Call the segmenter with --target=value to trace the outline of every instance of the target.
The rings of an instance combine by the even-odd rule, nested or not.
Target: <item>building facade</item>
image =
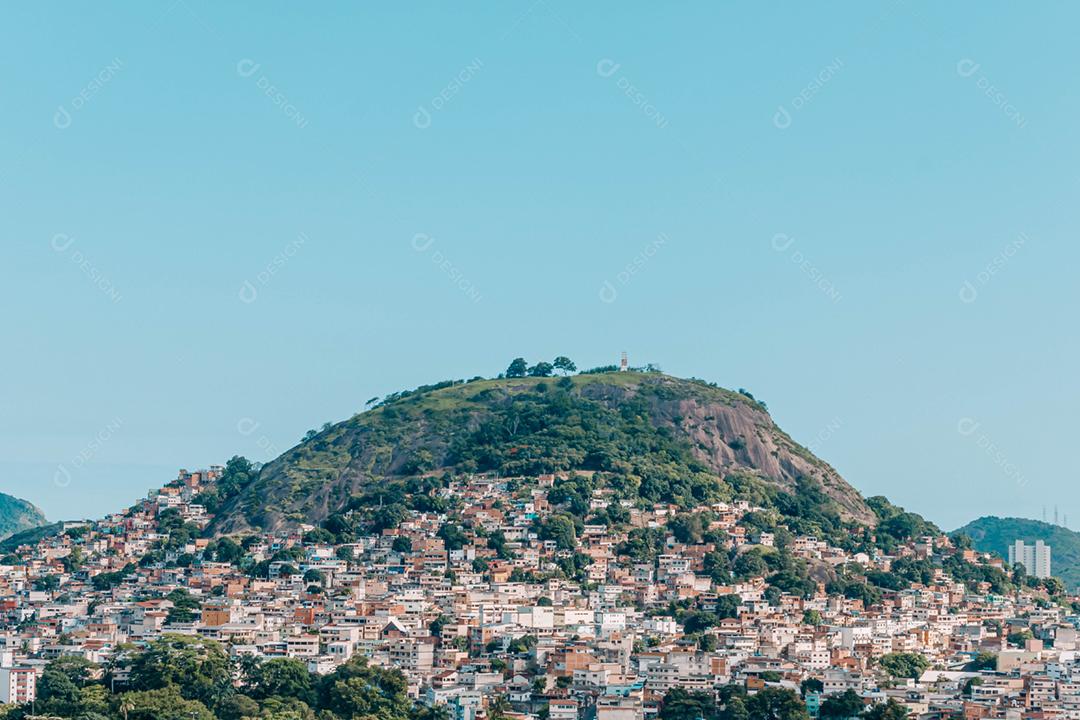
[[[1039,578],[1051,577],[1051,547],[1040,540],[1036,541],[1034,545],[1030,545],[1021,540],[1016,540],[1009,548],[1008,552],[1010,565],[1022,564],[1029,575]]]

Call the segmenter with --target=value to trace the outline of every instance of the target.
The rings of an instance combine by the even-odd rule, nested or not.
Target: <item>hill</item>
[[[793,440],[774,423],[764,405],[745,392],[733,392],[696,379],[681,379],[654,372],[599,372],[559,378],[528,377],[447,382],[391,395],[373,408],[319,432],[237,483],[233,482],[208,501],[216,515],[211,531],[218,535],[258,528],[274,530],[303,523],[318,524],[373,487],[447,473],[497,473],[503,476],[532,476],[563,471],[601,472],[613,487],[624,488],[642,502],[685,504],[711,497],[726,499],[753,491],[792,493],[800,482],[821,490],[821,504],[844,520],[872,527],[878,517],[863,498],[830,466]]]
[[[4,493],[0,493],[0,540],[18,532],[46,524],[47,520],[41,510],[29,502]]]
[[[1080,533],[1050,523],[1021,518],[984,516],[954,531],[952,535],[964,534],[972,539],[974,547],[981,551],[995,553],[1008,559],[1008,547],[1018,539],[1030,544],[1039,539],[1051,546],[1051,561],[1053,574],[1061,579],[1069,589],[1080,587]]]

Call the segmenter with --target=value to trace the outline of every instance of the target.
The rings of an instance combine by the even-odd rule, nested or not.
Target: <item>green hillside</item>
[[[216,515],[213,531],[226,534],[252,528],[277,529],[302,523],[319,524],[373,486],[443,473],[497,473],[503,476],[531,476],[562,471],[596,472],[644,503],[666,502],[686,506],[705,499],[726,499],[734,495],[728,476],[746,476],[773,489],[793,493],[801,480],[815,484],[842,518],[871,526],[878,518],[862,497],[832,468],[775,426],[765,406],[747,393],[727,390],[701,380],[676,378],[657,372],[604,372],[561,377],[516,377],[443,382],[388,396],[371,409],[310,435],[301,443],[209,502]]]
[[[29,502],[4,493],[0,493],[0,540],[18,532],[43,525],[48,522],[41,510]]]
[[[1018,539],[1029,543],[1040,540],[1051,546],[1052,573],[1063,581],[1069,589],[1080,587],[1080,534],[1063,527],[1040,521],[1021,518],[1006,518],[987,516],[978,519],[956,530],[952,534],[965,534],[971,538],[976,549],[987,552],[993,552],[1008,559],[1008,547]]]

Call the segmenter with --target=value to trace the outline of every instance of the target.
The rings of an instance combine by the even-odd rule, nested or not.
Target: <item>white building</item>
[[[1023,565],[1028,575],[1040,578],[1051,577],[1051,547],[1040,540],[1036,541],[1034,545],[1027,545],[1021,540],[1016,540],[1014,544],[1009,546],[1008,559],[1011,566],[1019,563]]]
[[[36,697],[36,675],[34,669],[27,667],[2,667],[0,671],[0,703],[7,704],[21,704],[34,701]]]

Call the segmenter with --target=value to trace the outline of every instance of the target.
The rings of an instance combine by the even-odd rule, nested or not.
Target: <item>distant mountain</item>
[[[15,551],[19,546],[35,544],[44,538],[59,535],[64,531],[65,523],[61,521],[38,526],[13,533],[0,541],[0,553],[7,553]]]
[[[562,471],[597,471],[614,477],[645,502],[679,502],[693,498],[732,496],[729,478],[747,477],[781,492],[794,493],[799,483],[812,483],[839,516],[871,527],[879,518],[860,494],[830,466],[793,440],[774,423],[764,404],[745,391],[735,392],[697,379],[682,379],[655,372],[604,372],[564,377],[520,377],[440,383],[391,395],[372,409],[318,432],[265,466],[255,476],[212,499],[215,534],[240,532],[255,528],[274,530],[303,523],[318,524],[344,509],[354,497],[378,486],[437,473],[488,472],[508,476],[531,476]]]
[[[29,502],[4,493],[0,493],[0,540],[18,532],[46,524],[47,520],[41,510]]]
[[[1039,539],[1051,546],[1052,573],[1063,581],[1069,589],[1080,587],[1080,533],[1049,523],[1022,518],[985,516],[978,519],[958,529],[951,534],[965,534],[971,538],[976,549],[986,552],[994,552],[1007,559],[1009,546],[1019,539],[1030,544]]]

